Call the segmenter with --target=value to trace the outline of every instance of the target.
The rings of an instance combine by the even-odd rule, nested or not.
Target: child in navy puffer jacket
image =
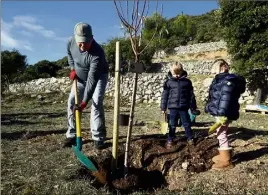
[[[165,82],[163,88],[161,103],[161,111],[165,115],[168,108],[170,112],[169,127],[169,133],[168,137],[167,148],[171,148],[173,144],[173,141],[175,137],[175,132],[178,122],[179,117],[185,130],[187,138],[189,144],[194,144],[193,135],[191,127],[191,123],[190,118],[188,111],[191,106],[192,98],[194,98],[192,82],[187,78],[187,72],[183,70],[183,67],[181,63],[176,62],[176,63],[171,65],[170,70],[168,74],[168,78]]]
[[[223,118],[228,120],[224,124],[217,129],[217,138],[219,141],[219,154],[212,158],[212,160],[215,164],[212,167],[212,169],[218,169],[229,168],[233,167],[231,160],[232,154],[232,149],[229,144],[227,135],[228,127],[231,121],[239,119],[239,110],[240,106],[238,101],[241,95],[245,90],[246,81],[243,77],[236,74],[229,73],[229,66],[227,62],[223,60],[219,60],[219,64],[216,64],[218,68],[218,73],[213,80],[209,90],[209,98],[205,108],[205,112],[209,113],[217,119],[215,120],[220,120]]]

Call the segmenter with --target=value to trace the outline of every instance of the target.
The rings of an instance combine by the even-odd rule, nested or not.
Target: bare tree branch
[[[147,9],[147,11],[145,15],[145,19],[148,15],[149,11],[149,0],[148,1],[147,6],[148,4]]]
[[[126,5],[127,15],[127,21],[129,24],[129,10],[127,9],[129,9],[128,5],[128,1],[126,1]]]
[[[135,25],[134,29],[135,28],[138,33],[139,28],[138,30],[137,25],[137,24],[140,19],[139,16],[139,2],[141,1],[137,0],[135,14],[136,17],[134,23],[135,21],[134,27]]]
[[[114,0],[114,3],[119,17],[121,21],[126,28],[133,28],[125,19],[121,14],[121,13],[118,8],[116,1]]]
[[[135,14],[134,16],[135,12],[135,6],[136,2],[135,4],[136,0],[134,0],[133,3],[132,16],[132,21],[131,25],[133,26],[133,23],[135,19]]]
[[[122,8],[121,1],[119,1],[120,9],[121,9],[121,13],[124,19],[125,19],[124,12]],[[128,22],[128,21],[127,20],[127,22]]]
[[[137,28],[140,29],[140,24],[142,23],[143,17],[144,12],[146,7],[146,2],[148,1],[144,0],[143,10],[142,11],[140,17],[139,23],[137,24]]]
[[[142,37],[141,36],[142,28],[142,24],[144,25],[145,16],[144,15],[147,4],[147,8],[146,17],[149,11],[149,5],[148,0],[143,0],[143,6],[141,14],[138,13],[139,7],[139,0],[134,0],[133,4],[132,13],[132,21],[130,25],[128,18],[126,20],[120,1],[119,3],[120,11],[119,9],[116,0],[114,0],[115,7],[119,17],[122,23],[125,27],[130,36],[131,46],[132,44],[132,49],[135,55],[141,55],[148,47],[151,43],[153,39],[154,39],[158,29],[159,23],[157,22],[158,16],[156,16],[155,20],[156,18],[155,24],[156,22],[155,30],[151,38],[147,43],[145,47],[140,51],[139,52],[139,48],[141,41]],[[128,0],[127,3],[126,9],[127,13],[127,18],[129,14]],[[158,13],[158,2],[157,0],[156,9],[156,13]],[[160,16],[162,16],[163,8],[163,4],[161,8]],[[139,37],[139,39],[136,38]]]
[[[159,23],[157,21],[157,16],[156,18],[156,25],[155,30],[153,35],[147,44],[138,54],[138,55],[142,54],[145,50],[150,44],[154,38],[157,32],[158,27]],[[162,16],[163,10],[163,6],[162,4],[161,9],[160,16]],[[158,6],[158,1],[156,6],[157,8]],[[156,11],[157,13],[157,9],[156,7]]]

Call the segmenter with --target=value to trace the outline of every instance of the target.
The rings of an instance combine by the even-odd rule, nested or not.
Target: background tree
[[[39,76],[36,70],[36,67],[32,65],[28,65],[25,70],[14,79],[14,82],[25,82],[30,81],[36,79],[40,78],[39,77]]]
[[[171,51],[176,47],[183,45],[206,42],[217,41],[222,40],[222,30],[218,23],[217,24],[216,15],[218,14],[217,10],[213,10],[207,13],[197,16],[192,16],[183,14],[179,14],[172,18],[168,19],[163,17],[159,14],[155,13],[150,17],[146,17],[145,24],[143,30],[143,35],[146,40],[150,39],[151,36],[154,32],[156,25],[156,20],[158,24],[157,31],[155,37],[152,42],[151,47],[156,50],[164,50],[168,53],[172,53]]]
[[[57,75],[57,71],[61,69],[61,67],[60,67],[54,63],[47,60],[42,60],[38,62],[34,65],[39,78],[43,78],[54,77]]]
[[[64,68],[69,66],[68,59],[66,55],[64,58],[63,56],[63,58],[58,60],[54,62],[58,67]]]
[[[154,13],[153,13],[151,17],[146,17],[146,19],[144,21],[144,28],[142,29],[142,33],[144,37],[145,40],[149,41],[155,33],[154,39],[152,41],[151,46],[150,44],[151,49],[157,50],[162,49],[164,49],[169,46],[167,45],[169,37],[169,26],[168,21],[166,18],[162,17],[162,15],[156,12]]]
[[[219,11],[217,10],[213,10],[209,12],[208,13],[196,16],[190,16],[190,17],[193,22],[195,26],[196,31],[193,37],[193,43],[204,43],[208,42],[219,41],[223,39],[222,32],[223,31],[217,19],[219,14]]]
[[[227,43],[228,51],[233,57],[232,66],[234,70],[247,78],[249,82],[249,87],[252,89],[259,89],[259,96],[261,96],[261,91],[268,86],[267,78],[268,72],[268,19],[267,15],[268,11],[268,2],[264,1],[220,1],[219,22],[224,29],[224,38]]]
[[[2,92],[8,87],[9,83],[12,83],[18,75],[22,73],[23,71],[27,66],[27,59],[26,55],[22,55],[18,50],[14,50],[10,51],[6,50],[1,52],[1,82]]]

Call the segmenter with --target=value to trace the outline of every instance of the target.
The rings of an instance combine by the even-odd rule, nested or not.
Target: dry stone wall
[[[162,63],[161,70],[156,73],[144,73],[139,75],[137,92],[137,102],[148,103],[155,102],[159,103],[161,99],[162,90],[163,83],[166,77],[167,73],[169,69],[169,63]],[[69,93],[71,86],[71,82],[68,77],[58,78],[51,77],[53,78],[43,78],[35,80],[25,83],[21,83],[13,84],[9,86],[9,92],[14,93],[29,93],[27,94],[47,93],[55,91],[60,91],[64,93]],[[193,83],[195,91],[196,97],[204,102],[208,96],[208,89],[211,82],[213,78],[211,78],[210,74],[212,66],[214,60],[204,60],[202,61],[187,61],[183,62],[184,68],[190,76],[204,74],[208,77],[204,79],[196,79]],[[226,43],[222,41],[218,42],[204,43],[186,46],[182,46],[174,48],[175,55],[181,55],[189,53],[195,53],[207,51],[216,51],[222,49],[226,49]],[[121,77],[121,86],[120,91],[121,96],[127,99],[131,100],[132,88],[132,79],[133,75],[129,73]],[[248,90],[247,89],[238,102],[242,103],[252,103],[254,99],[254,93],[252,93]],[[114,77],[110,76],[107,86],[106,93],[107,96],[114,96]],[[154,58],[155,57],[160,59],[167,55],[162,51],[155,54]],[[199,78],[205,78],[203,76]]]
[[[48,93],[57,91],[65,93],[69,93],[71,86],[71,82],[68,77],[58,78],[51,77],[53,78],[39,79],[35,80],[25,83],[14,84],[10,85],[9,90],[10,93],[25,93],[29,94]],[[150,103],[154,102],[156,103],[160,103],[163,88],[162,87],[166,77],[166,73],[160,73],[156,74],[143,74],[139,75],[137,91],[137,102],[142,103]],[[204,79],[199,79],[193,82],[196,97],[202,101],[206,101],[208,94],[208,89],[211,83],[213,78],[209,77]],[[127,75],[121,76],[120,89],[120,96],[126,99],[131,99],[133,80],[132,81],[133,75],[128,73]],[[254,94],[247,90],[242,96],[239,101],[241,103],[252,103],[254,98]],[[106,96],[114,96],[114,77],[110,77],[106,89]]]

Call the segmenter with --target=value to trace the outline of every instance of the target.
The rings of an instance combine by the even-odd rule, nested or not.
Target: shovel
[[[81,120],[80,122],[81,116],[81,112],[77,109],[75,109],[76,127],[76,146],[72,146],[72,150],[73,150],[75,155],[81,163],[91,171],[93,176],[94,175],[97,178],[100,183],[105,184],[106,182],[105,178],[103,177],[92,162],[92,161],[88,159],[86,155],[85,156],[82,151],[82,146],[81,127]],[[78,106],[78,102],[77,83],[77,79],[74,80],[75,98],[75,104],[77,108]]]
[[[210,128],[208,132],[210,134],[211,134],[218,128],[227,122],[227,117],[216,117],[216,123],[213,124]]]
[[[163,114],[164,120],[165,121],[160,122],[161,128],[161,133],[165,135],[166,133],[167,135],[168,130],[167,115],[166,113]]]

